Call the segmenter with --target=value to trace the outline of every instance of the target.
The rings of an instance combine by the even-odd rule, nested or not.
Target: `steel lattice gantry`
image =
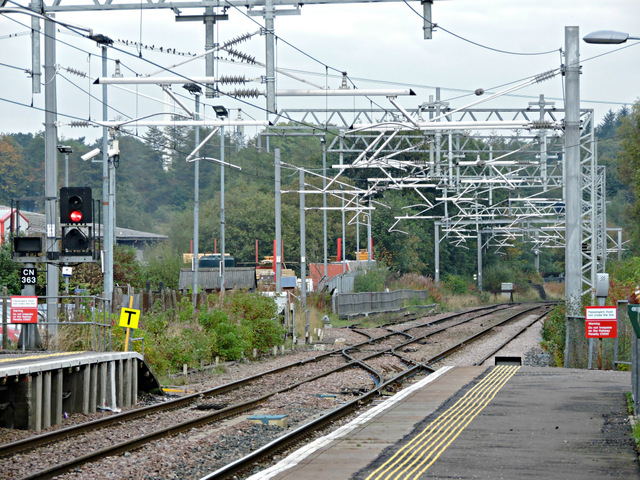
[[[281,124],[269,129],[283,134],[308,129],[313,125],[335,130],[336,135],[329,141],[328,152],[339,155],[340,163],[332,167],[337,171],[327,188],[345,172],[356,168],[366,172],[368,182],[364,196],[386,189],[413,189],[422,200],[419,204],[406,206],[407,214],[397,217],[392,229],[401,231],[401,223],[412,220],[432,220],[435,225],[436,246],[446,238],[457,245],[471,240],[482,247],[500,248],[512,245],[516,238],[531,244],[534,252],[544,248],[564,248],[565,218],[563,111],[541,99],[525,108],[465,109],[449,113],[445,105],[432,102],[413,110],[393,111],[382,109],[361,110],[353,109],[320,110],[298,109],[281,110],[279,117]],[[592,292],[598,272],[604,271],[607,247],[604,167],[598,167],[595,151],[593,110],[582,110],[581,115],[580,156],[581,168],[582,284],[584,293]],[[439,251],[436,247],[436,281],[439,275]]]

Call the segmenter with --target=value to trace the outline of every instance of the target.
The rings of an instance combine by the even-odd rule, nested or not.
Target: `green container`
[[[636,337],[640,338],[640,323],[639,319],[640,313],[640,305],[632,304],[627,304],[627,312],[634,330]]]

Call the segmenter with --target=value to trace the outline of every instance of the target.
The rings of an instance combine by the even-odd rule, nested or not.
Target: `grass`
[[[626,393],[627,405],[627,411],[632,419],[632,423],[631,434],[636,446],[636,450],[640,452],[640,423],[637,418],[634,414],[634,404],[632,394],[629,392]]]

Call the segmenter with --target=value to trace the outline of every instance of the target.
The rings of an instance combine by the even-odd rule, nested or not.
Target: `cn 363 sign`
[[[34,268],[22,268],[21,271],[21,285],[35,285],[37,282],[37,270]]]

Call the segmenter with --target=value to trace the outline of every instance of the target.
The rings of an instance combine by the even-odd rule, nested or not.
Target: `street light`
[[[193,243],[192,251],[193,255],[193,277],[192,284],[193,290],[192,294],[194,305],[197,301],[199,268],[199,214],[199,163],[197,160],[194,165],[194,220]],[[200,86],[194,83],[188,83],[182,86],[191,94],[195,96],[195,109],[194,120],[199,121],[200,96],[202,92]],[[200,142],[199,135],[199,126],[196,125],[194,131],[194,140],[197,149]]]
[[[628,40],[640,40],[640,37],[632,37],[627,33],[620,32],[607,30],[599,30],[586,35],[583,39],[586,43],[595,44],[619,44],[624,43]]]

